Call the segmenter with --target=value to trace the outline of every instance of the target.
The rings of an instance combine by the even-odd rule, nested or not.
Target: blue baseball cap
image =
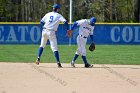
[[[92,26],[94,26],[96,22],[96,18],[95,17],[91,17],[89,21],[91,22],[89,24]]]
[[[53,8],[60,9],[60,5],[56,4],[55,5],[54,3]]]

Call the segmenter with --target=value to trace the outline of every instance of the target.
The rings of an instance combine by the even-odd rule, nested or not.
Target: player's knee
[[[41,45],[39,46],[45,48],[46,45]]]
[[[86,56],[86,53],[82,53],[82,56]]]
[[[86,56],[86,51],[82,51],[81,49],[81,51],[78,49],[77,48],[76,54],[83,56]]]
[[[52,51],[55,52],[53,51],[58,51],[57,47],[51,47]]]

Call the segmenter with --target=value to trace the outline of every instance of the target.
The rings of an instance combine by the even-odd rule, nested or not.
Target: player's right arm
[[[71,30],[67,30],[67,36],[70,37],[71,37],[72,30],[76,27],[78,23],[76,22],[74,22],[71,28],[69,29]]]
[[[70,29],[69,28],[69,26],[67,20],[60,14],[59,13],[60,16],[59,21],[63,22],[65,27],[66,27],[66,30]]]
[[[74,22],[71,28],[72,31],[75,27],[82,25],[85,21],[86,20],[80,20],[75,22]]]
[[[77,22],[76,22],[74,22],[70,30],[72,30],[79,25],[78,24]]]
[[[64,24],[66,28],[67,31],[69,28],[68,22],[66,21],[65,20]]]
[[[41,30],[42,30],[45,23],[42,19],[40,22]]]
[[[40,23],[41,26],[43,27],[45,23],[45,22],[41,20]]]
[[[41,19],[40,24],[42,27],[43,27],[45,23],[45,21],[47,18],[47,14]]]

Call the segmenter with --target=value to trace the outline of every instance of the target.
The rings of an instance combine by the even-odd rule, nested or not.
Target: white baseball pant
[[[51,48],[53,52],[58,50],[57,45],[57,41],[55,33],[55,31],[50,31],[46,29],[43,29],[42,31],[42,35],[40,47],[46,48],[45,47],[47,43],[48,38],[49,39]]]
[[[77,54],[82,56],[86,56],[86,46],[87,38],[83,37],[85,36],[79,35],[77,37],[77,43],[78,47],[76,53]]]

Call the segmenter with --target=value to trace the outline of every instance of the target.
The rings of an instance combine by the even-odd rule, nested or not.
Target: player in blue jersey
[[[60,21],[61,23],[62,21],[67,28],[68,30],[68,24],[66,19],[60,14],[57,12],[60,10],[60,6],[58,4],[54,4],[53,7],[53,11],[48,13],[41,19],[40,23],[43,27],[42,34],[41,42],[40,46],[38,50],[38,54],[37,59],[35,63],[36,63],[38,66],[40,62],[40,58],[44,48],[45,48],[47,41],[48,40],[50,41],[50,45],[56,59],[56,60],[58,67],[62,67],[60,62],[58,49],[57,46],[57,41],[56,34],[55,34],[59,25]]]

